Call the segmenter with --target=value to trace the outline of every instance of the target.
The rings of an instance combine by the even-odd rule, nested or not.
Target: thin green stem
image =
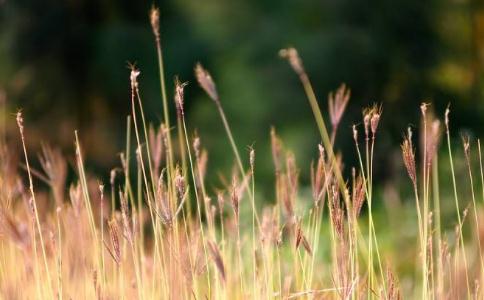
[[[448,149],[449,157],[449,161],[451,169],[453,189],[456,211],[459,227],[459,236],[462,252],[464,263],[465,270],[466,284],[469,299],[471,296],[470,286],[469,282],[468,267],[463,236],[462,231],[462,227],[463,229],[460,213],[459,202],[458,200],[457,187],[453,159],[451,146],[450,139],[450,134],[448,124],[446,124],[446,132]]]

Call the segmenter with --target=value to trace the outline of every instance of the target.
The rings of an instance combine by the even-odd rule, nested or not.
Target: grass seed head
[[[464,152],[466,160],[469,165],[470,162],[470,137],[467,135],[463,135],[462,137]]]
[[[422,103],[420,107],[421,111],[422,117],[425,119],[428,107],[429,104],[427,103]]]
[[[194,138],[193,143],[193,148],[195,152],[195,156],[198,158],[200,158],[201,148],[201,143],[200,139],[198,135],[197,134]]]
[[[408,174],[415,188],[417,187],[417,180],[416,169],[415,156],[413,147],[411,139],[411,131],[409,127],[409,132],[408,134],[404,139],[401,146],[403,159],[405,167],[406,167]]]
[[[24,128],[23,123],[23,121],[22,112],[20,111],[19,110],[16,114],[16,119],[18,127],[22,136],[23,139]]]
[[[217,194],[217,203],[219,207],[219,213],[222,214],[223,214],[224,207],[225,203],[225,199],[222,191],[218,191]]]
[[[110,184],[113,188],[114,187],[116,175],[116,170],[114,167],[110,172]]]
[[[380,120],[380,116],[381,116],[379,112],[374,112],[371,118],[371,129],[373,136],[376,134],[378,126]]]
[[[175,79],[175,97],[174,95],[176,107],[178,112],[182,115],[184,115],[184,89],[187,84],[188,86],[188,82],[185,82],[181,83],[178,78],[177,76]]]
[[[150,21],[153,32],[158,42],[160,38],[160,22],[159,24],[160,18],[160,14],[159,9],[154,6],[153,6],[150,11]]]
[[[138,88],[138,81],[137,79],[140,74],[140,71],[133,65],[128,66],[131,68],[130,77],[131,86],[133,90],[137,90]]]
[[[216,86],[211,76],[208,71],[204,69],[202,65],[198,62],[195,68],[195,75],[199,84],[202,88],[216,104],[219,104],[219,97],[217,91]]]
[[[345,84],[341,84],[337,90],[335,94],[329,93],[328,97],[328,101],[329,113],[331,122],[333,129],[337,128],[340,122],[350,98],[351,92],[347,88]]]
[[[356,128],[356,126],[354,123],[352,126],[353,137],[353,141],[354,139],[355,144],[358,144],[358,132]]]
[[[226,280],[226,275],[224,263],[217,245],[213,242],[212,241],[208,241],[208,247],[212,258],[218,271],[223,283],[225,284]]]
[[[448,133],[449,130],[449,119],[450,109],[448,106],[445,111],[445,125]]]
[[[365,200],[365,187],[362,175],[358,175],[355,180],[354,187],[354,189],[352,195],[353,208],[355,217],[359,216],[363,205]]]
[[[158,180],[157,188],[156,193],[156,198],[157,202],[156,204],[159,209],[157,213],[161,220],[163,224],[168,227],[171,227],[173,218],[169,205],[169,198],[167,190],[164,179],[164,173],[163,171]]]
[[[295,72],[299,75],[301,75],[305,73],[302,61],[296,49],[292,47],[285,49],[281,49],[279,52],[280,57],[288,60],[288,61]]]
[[[250,149],[249,158],[251,169],[254,169],[255,163],[255,150],[252,148]]]
[[[343,240],[344,236],[344,212],[341,206],[340,199],[340,194],[336,184],[333,184],[332,187],[331,192],[332,190],[331,195],[329,203],[330,203],[331,215],[331,220],[335,231],[337,235],[340,240]]]
[[[175,184],[177,197],[178,201],[182,201],[185,195],[186,191],[186,182],[184,176],[182,175],[179,167],[177,167],[175,171]]]
[[[369,136],[370,129],[371,113],[367,111],[366,111],[365,113],[364,111],[363,123],[364,121],[365,135],[368,140]]]
[[[129,215],[128,201],[125,195],[120,191],[119,194],[121,206],[121,214],[123,230],[123,234],[130,244],[134,243],[133,242],[133,231],[131,227]]]
[[[296,227],[296,248],[297,250],[302,243],[303,247],[310,256],[312,256],[312,251],[311,247],[304,234],[301,227],[301,221],[298,221]]]
[[[118,265],[121,263],[121,249],[120,245],[119,232],[116,220],[114,218],[108,222],[108,228],[111,240],[112,251],[107,245],[105,245],[113,259]]]

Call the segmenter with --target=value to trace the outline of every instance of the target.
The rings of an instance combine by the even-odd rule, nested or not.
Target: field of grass
[[[10,149],[2,136],[0,155],[0,298],[5,299],[295,299],[483,299],[484,262],[481,241],[484,237],[482,206],[484,199],[484,180],[480,141],[463,136],[461,155],[454,155],[456,142],[451,141],[451,117],[449,107],[441,120],[433,115],[430,104],[424,103],[420,106],[421,122],[413,137],[412,129],[402,129],[401,159],[407,171],[406,180],[395,184],[413,192],[413,201],[400,202],[395,194],[399,186],[390,186],[383,194],[374,190],[373,167],[385,153],[374,153],[380,119],[385,117],[384,109],[377,105],[363,109],[362,120],[354,120],[353,136],[338,135],[339,125],[350,100],[350,90],[344,85],[329,95],[327,109],[320,106],[300,57],[294,48],[282,49],[279,54],[295,72],[307,96],[322,140],[314,141],[315,161],[311,165],[311,187],[299,187],[299,172],[294,155],[284,147],[274,128],[271,133],[275,197],[273,204],[259,197],[257,182],[257,148],[242,152],[223,108],[224,100],[208,71],[198,64],[194,68],[199,85],[213,102],[226,133],[227,151],[232,151],[235,163],[232,173],[220,176],[222,184],[206,182],[205,173],[210,166],[201,138],[194,133],[195,124],[186,124],[184,111],[184,89],[188,85],[175,78],[173,102],[167,98],[162,52],[159,28],[159,11],[153,8],[150,19],[157,48],[164,119],[161,124],[146,124],[138,82],[140,71],[132,65],[129,75],[131,86],[130,103],[131,115],[127,117],[126,148],[120,155],[120,167],[112,170],[110,182],[102,183],[86,173],[82,145],[75,131],[75,180],[67,179],[69,164],[58,149],[45,145],[39,156],[41,171],[33,168],[25,140],[29,139],[29,117],[19,112],[15,116],[23,149]],[[358,166],[347,166],[335,146],[337,139],[353,139]],[[176,109],[177,120],[169,120],[169,109]],[[37,191],[38,185],[49,186],[49,193]],[[377,209],[373,208],[375,201],[386,202]],[[463,173],[456,171],[456,164],[465,167]]]

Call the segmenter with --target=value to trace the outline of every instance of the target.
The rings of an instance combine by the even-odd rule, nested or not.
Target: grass
[[[25,141],[30,135],[20,111],[16,116],[24,155],[21,172],[3,136],[0,151],[0,290],[2,298],[49,299],[55,298],[124,299],[294,299],[298,298],[361,299],[398,299],[402,298],[439,299],[482,298],[483,277],[482,240],[484,232],[481,226],[484,185],[480,141],[463,140],[468,186],[458,186],[450,132],[450,109],[444,116],[448,160],[439,159],[439,148],[443,130],[425,102],[421,107],[420,145],[415,147],[410,128],[402,143],[402,161],[409,178],[404,188],[413,190],[415,202],[408,202],[405,208],[386,207],[388,211],[375,213],[373,203],[380,198],[374,189],[373,170],[382,154],[375,152],[380,119],[384,117],[381,105],[363,109],[362,128],[353,125],[353,136],[338,136],[338,128],[350,99],[350,90],[343,84],[328,100],[328,117],[324,115],[298,52],[293,48],[281,50],[280,55],[287,60],[299,78],[313,112],[322,143],[314,142],[318,155],[311,169],[310,197],[300,191],[299,172],[294,155],[285,149],[275,130],[271,134],[276,202],[265,206],[257,191],[257,149],[250,147],[247,166],[243,164],[242,156],[222,106],[223,101],[209,72],[197,63],[195,72],[199,85],[214,102],[236,163],[230,181],[220,190],[206,189],[205,175],[208,165],[201,139],[188,130],[184,107],[184,91],[187,85],[176,79],[173,105],[178,113],[175,131],[171,129],[164,73],[158,10],[153,7],[150,16],[157,51],[164,119],[160,126],[149,125],[145,119],[138,81],[140,71],[131,65],[131,114],[127,119],[127,142],[118,168],[112,171],[108,189],[85,172],[81,143],[75,131],[76,178],[68,184],[66,176],[68,165],[59,150],[44,145],[40,159],[41,171],[31,167]],[[342,170],[344,161],[336,147],[336,138],[353,138],[358,165],[353,167],[350,178],[345,178]],[[455,218],[451,221],[441,215],[444,199],[454,199]],[[383,227],[382,215],[400,216],[406,225]],[[405,244],[405,250],[393,250],[388,241]],[[35,184],[48,186],[50,193],[37,192]],[[463,193],[464,188],[470,190],[471,200],[462,200],[469,193]],[[440,185],[444,183],[452,188],[451,192]],[[481,184],[482,196],[475,190]],[[134,132],[134,150],[130,142]],[[22,182],[26,171],[28,183]]]

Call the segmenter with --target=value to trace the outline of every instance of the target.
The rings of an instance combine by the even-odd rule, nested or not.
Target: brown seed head
[[[363,179],[361,175],[359,175],[356,179],[354,185],[354,189],[352,194],[352,198],[354,213],[355,217],[359,216],[365,199],[365,187]]]
[[[351,91],[347,89],[345,84],[341,84],[335,94],[331,92],[328,97],[328,103],[329,111],[331,122],[333,129],[337,128],[340,122],[348,102],[350,98]]]
[[[462,223],[464,222],[468,214],[469,206],[469,205],[464,209],[463,214]]]
[[[112,251],[106,244],[106,247],[114,260],[117,264],[120,264],[121,260],[121,251],[119,239],[119,232],[116,220],[112,218],[112,220],[108,222],[108,227],[110,235],[111,241]]]
[[[121,206],[121,214],[123,230],[123,234],[130,244],[133,243],[133,233],[130,224],[129,212],[128,203],[127,199],[121,191],[120,190],[119,194]]]
[[[226,279],[224,263],[219,250],[217,246],[214,242],[210,241],[208,241],[208,247],[213,260],[221,278],[223,283],[225,283]]]
[[[218,193],[217,191],[217,201],[219,208],[220,215],[221,214],[223,214],[224,206],[225,202],[225,198],[224,197],[223,192],[219,191]]]
[[[382,298],[387,299],[391,299],[398,300],[402,299],[400,291],[398,287],[398,283],[397,279],[393,273],[388,267],[386,272],[387,274],[386,278],[387,280],[387,295]]]
[[[116,169],[112,169],[110,172],[110,182],[111,186],[114,186],[116,175]]]
[[[311,179],[313,191],[313,198],[315,202],[315,206],[318,207],[322,199],[324,199],[325,189],[326,191],[326,185],[328,181],[328,175],[325,169],[325,156],[324,147],[320,144],[318,145],[319,151],[319,156],[317,165],[315,170],[312,166],[311,169]]]
[[[198,158],[200,157],[200,153],[201,143],[199,136],[195,136],[194,140],[193,141],[193,147],[195,152],[195,156]]]
[[[422,115],[422,116],[425,120],[427,109],[429,104],[427,103],[422,103],[420,107]]]
[[[463,136],[462,136],[464,152],[467,165],[470,169],[470,137],[467,135]]]
[[[378,112],[376,112],[372,115],[371,120],[371,127],[372,135],[375,136],[378,126],[380,118],[380,113]]]
[[[449,117],[450,111],[449,107],[447,107],[445,113],[445,123],[447,131],[449,131]]]
[[[211,76],[208,71],[206,71],[200,63],[197,63],[197,64],[195,68],[195,75],[199,84],[202,88],[216,104],[219,104],[219,97],[216,88],[216,86]]]
[[[280,57],[287,59],[294,71],[299,75],[301,75],[305,73],[303,65],[301,60],[296,49],[292,47],[285,49],[281,49],[279,52]]]
[[[340,196],[339,191],[336,185],[332,185],[332,191],[329,203],[330,203],[331,215],[331,220],[335,231],[337,235],[340,240],[343,240],[344,234],[344,212],[342,208],[341,209]]]
[[[24,127],[23,124],[23,119],[21,111],[18,111],[16,115],[16,118],[17,124],[19,128],[21,135],[23,136]]]
[[[299,221],[296,226],[296,249],[298,249],[300,244],[302,244],[304,248],[311,257],[312,255],[312,251],[311,247],[304,234],[301,228],[301,222]]]
[[[125,155],[122,151],[120,154],[119,153],[122,168],[125,172],[126,174],[127,167],[127,163]]]
[[[254,168],[255,162],[255,152],[253,148],[252,149],[251,147],[249,156],[250,158],[250,164],[252,169]]]
[[[370,129],[371,113],[369,112],[365,112],[364,115],[363,122],[364,120],[365,135],[368,140]]]
[[[409,176],[412,181],[415,189],[417,185],[415,158],[415,156],[413,146],[411,140],[411,132],[409,128],[409,133],[404,139],[401,146],[403,159],[406,168]]]
[[[353,137],[355,144],[358,144],[358,132],[356,128],[356,125],[352,124],[354,125],[352,125]]]
[[[140,71],[133,65],[130,66],[131,70],[130,75],[131,86],[133,90],[137,90],[138,88],[138,83],[137,78],[140,74]]]
[[[160,18],[160,14],[159,9],[153,6],[151,9],[150,14],[150,21],[152,28],[154,34],[157,40],[158,41],[160,37],[160,26],[159,22]]]
[[[469,155],[470,153],[470,140],[469,136],[464,136],[462,137],[463,141],[464,151],[466,155]]]
[[[325,153],[323,145],[319,144],[318,143],[318,148],[320,156],[323,157],[324,157],[324,153]]]
[[[175,178],[175,184],[178,201],[182,201],[185,195],[186,191],[186,184],[184,176],[181,175],[181,172],[179,168],[177,167],[175,173],[176,171]]]
[[[175,101],[176,107],[178,112],[182,115],[184,114],[184,87],[189,84],[186,82],[181,83],[178,78],[177,76],[175,79]]]

